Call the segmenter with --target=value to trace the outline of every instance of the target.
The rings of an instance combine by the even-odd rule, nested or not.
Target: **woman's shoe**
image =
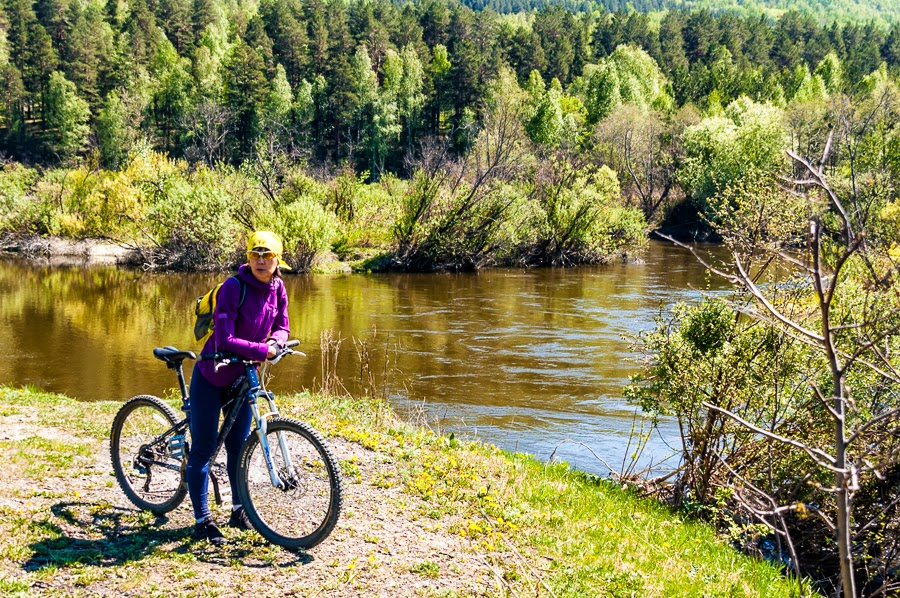
[[[193,531],[193,538],[199,540],[208,540],[211,544],[219,546],[227,542],[226,538],[212,520],[210,517],[196,524]]]
[[[239,506],[237,509],[233,509],[227,525],[230,527],[243,530],[250,530],[254,529],[250,521],[244,508]]]

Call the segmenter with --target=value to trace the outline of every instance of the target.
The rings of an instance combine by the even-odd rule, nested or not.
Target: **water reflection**
[[[319,333],[329,329],[344,340],[337,361],[338,374],[352,393],[372,383],[406,413],[421,408],[444,428],[471,432],[502,447],[533,453],[546,460],[552,452],[580,468],[602,473],[605,469],[585,447],[564,440],[582,443],[614,464],[621,463],[635,408],[621,399],[622,388],[635,368],[625,335],[650,327],[660,304],[695,299],[707,284],[703,270],[686,250],[653,243],[642,262],[563,270],[501,270],[462,274],[402,274],[329,277],[305,276],[287,278],[293,334],[309,357],[281,363],[272,387],[277,391],[319,387],[323,378]],[[209,274],[163,275],[98,268],[53,268],[8,261],[0,263],[0,341],[7,350],[7,358],[0,363],[0,382],[18,385],[28,384],[87,400],[120,400],[144,392],[159,394],[174,386],[174,376],[150,355],[152,347],[169,344],[192,349],[191,320],[193,301],[221,277]],[[669,423],[651,443],[647,459],[659,460],[666,452],[665,437],[675,437]],[[368,353],[368,371],[363,371],[359,353]]]

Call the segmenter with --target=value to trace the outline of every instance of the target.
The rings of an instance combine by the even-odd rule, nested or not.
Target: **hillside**
[[[642,13],[583,13],[586,5],[576,2],[526,15],[498,15],[491,11],[476,11],[454,0],[425,0],[401,5],[385,0],[366,2],[271,0],[243,5],[216,0],[137,0],[126,9],[114,3],[6,0],[0,9],[0,156],[49,166],[86,158],[107,168],[119,168],[133,152],[149,148],[196,163],[239,165],[250,160],[269,171],[287,163],[307,162],[328,173],[346,165],[376,181],[386,172],[408,177],[425,147],[445,142],[455,157],[471,149],[487,105],[506,93],[506,101],[517,102],[515,87],[496,88],[503,71],[512,70],[519,85],[537,91],[528,81],[534,72],[548,85],[555,80],[578,101],[568,104],[581,148],[600,114],[593,110],[601,84],[590,79],[621,44],[639,48],[654,60],[674,98],[667,111],[690,104],[702,108],[722,106],[741,96],[781,104],[796,98],[805,77],[833,53],[841,67],[837,92],[851,93],[884,62],[891,71],[900,65],[900,32],[890,27],[897,2],[874,9],[862,4],[809,5],[809,13],[781,13],[781,7],[741,2],[738,13],[723,12],[712,2],[678,5],[691,10],[649,15]],[[531,4],[486,5],[506,12],[530,8]],[[579,122],[584,106],[588,122]]]
[[[603,10],[611,12],[630,12],[651,13],[671,10],[690,11],[706,10],[713,14],[727,13],[743,17],[766,16],[774,20],[790,10],[816,18],[822,25],[833,22],[846,23],[853,22],[862,24],[874,22],[882,26],[890,26],[900,21],[900,4],[896,0],[874,3],[851,0],[699,0],[463,0],[464,4],[476,10],[489,8],[502,14],[541,10],[549,6],[560,6],[576,12]]]

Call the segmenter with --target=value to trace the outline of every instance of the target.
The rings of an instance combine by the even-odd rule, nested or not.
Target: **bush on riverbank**
[[[411,182],[388,176],[369,184],[350,171],[319,181],[296,166],[261,158],[240,168],[194,166],[149,150],[133,153],[118,172],[84,166],[40,172],[10,164],[0,171],[0,187],[4,192],[0,212],[0,232],[80,238],[107,238],[134,249],[137,261],[146,267],[182,270],[223,268],[243,259],[238,240],[252,229],[273,229],[284,237],[286,261],[297,271],[307,271],[317,255],[331,250],[348,259],[386,255],[395,268],[417,270],[476,268],[487,265],[584,263],[602,261],[612,254],[630,249],[642,243],[645,223],[639,210],[622,205],[615,173],[604,167],[595,173],[570,164],[565,156],[553,161],[551,170],[539,169],[540,180],[554,179],[558,189],[532,183],[534,169],[509,168],[510,157],[500,155],[486,172],[469,159],[458,161],[446,159],[418,171]],[[580,173],[576,177],[559,175],[567,171]]]
[[[679,520],[653,501],[642,500],[607,481],[568,470],[564,464],[544,465],[525,455],[506,455],[492,446],[441,435],[400,422],[385,402],[300,394],[280,400],[286,415],[301,415],[326,434],[339,459],[346,484],[345,514],[332,536],[308,555],[296,555],[267,545],[252,532],[228,532],[232,543],[218,550],[189,539],[190,509],[184,504],[165,521],[132,510],[110,475],[107,434],[119,402],[83,403],[33,390],[0,387],[0,419],[4,433],[0,442],[10,466],[0,472],[0,592],[10,595],[40,592],[165,595],[272,593],[298,588],[308,593],[333,592],[361,595],[467,596],[548,593],[558,596],[613,595],[670,596],[797,596],[798,590],[771,565],[741,555],[718,539],[707,525]]]

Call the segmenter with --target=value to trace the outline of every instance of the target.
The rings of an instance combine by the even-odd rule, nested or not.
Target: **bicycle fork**
[[[267,435],[267,418],[279,415],[278,411],[271,394],[260,387],[255,371],[250,379],[251,387],[251,394],[250,404],[254,420],[257,424],[256,431],[265,459],[271,482],[273,486],[282,490],[288,490],[287,483],[280,478],[271,453]],[[285,440],[283,432],[277,432],[279,446],[287,473],[293,478],[297,477],[290,453]],[[269,412],[261,416],[256,398],[261,395],[265,396],[268,403]]]

